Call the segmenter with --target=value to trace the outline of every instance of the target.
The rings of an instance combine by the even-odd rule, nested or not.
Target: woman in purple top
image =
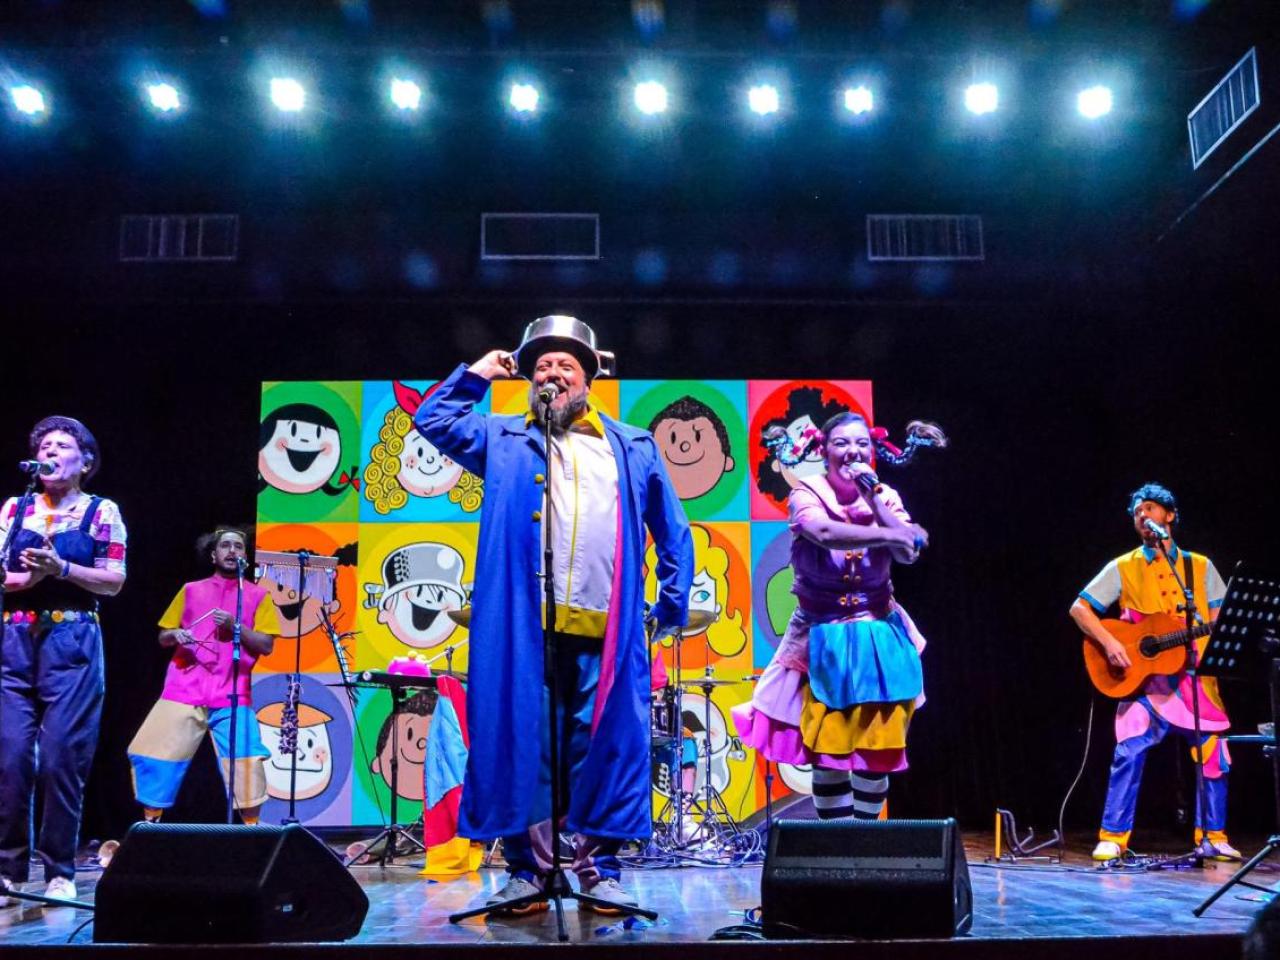
[[[920,658],[925,640],[892,594],[891,563],[913,563],[929,540],[926,531],[912,521],[896,492],[878,480],[871,466],[873,452],[901,464],[920,446],[946,446],[946,437],[933,424],[912,423],[906,456],[890,445],[857,414],[844,413],[827,420],[818,436],[802,439],[801,446],[817,443],[824,453],[826,475],[803,479],[788,498],[796,611],[750,703],[734,710],[734,720],[744,741],[772,761],[813,767],[814,802],[821,819],[851,816],[873,820],[882,813],[889,774],[906,768],[906,733],[912,713],[923,700]],[[805,454],[782,449],[790,439],[766,435],[779,456]]]

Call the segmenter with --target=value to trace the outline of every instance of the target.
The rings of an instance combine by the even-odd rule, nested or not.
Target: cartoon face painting
[[[315,405],[296,403],[280,407],[264,418],[261,425],[258,469],[263,481],[270,486],[290,494],[305,494],[327,487],[339,466],[342,453],[338,427],[332,416]]]
[[[445,494],[456,485],[464,472],[462,467],[442,453],[415,429],[411,429],[404,439],[404,448],[400,458],[401,467],[397,477],[402,487],[411,495],[422,497],[432,497]]]
[[[479,509],[483,495],[483,481],[445,455],[414,427],[413,415],[435,388],[422,393],[397,380],[392,387],[397,404],[384,414],[377,441],[369,451],[369,462],[364,471],[364,496],[379,514],[388,514],[407,505],[409,497],[430,498],[447,495],[450,502],[459,505],[464,512],[471,513]]]
[[[276,607],[281,629],[281,637],[287,638],[309,634],[323,623],[322,611],[332,618],[341,607],[341,601],[336,598],[326,603],[320,597],[308,594],[300,600],[297,587],[281,583],[265,575],[258,580],[258,585],[266,589]]]
[[[329,786],[333,773],[333,753],[330,742],[328,727],[333,718],[321,710],[299,702],[296,759],[297,768],[295,799],[302,800],[313,798],[323,793]],[[265,706],[258,711],[259,730],[265,747],[271,752],[266,760],[265,769],[269,796],[276,799],[288,800],[293,760],[287,752],[281,753],[282,722],[284,703],[276,702]]]
[[[689,500],[706,494],[719,482],[722,476],[735,468],[731,454],[728,433],[722,420],[711,407],[691,396],[685,396],[668,405],[653,418],[650,427],[678,497],[682,500]]]
[[[729,580],[730,558],[727,550],[713,542],[709,528],[700,524],[691,524],[690,529],[694,549],[695,569],[689,596],[689,611],[702,611],[711,615],[711,623],[705,630],[707,644],[714,653],[721,657],[733,657],[746,647],[747,635],[744,611],[729,602],[730,588]],[[655,547],[651,544],[646,551],[646,598],[656,597],[657,586],[656,573],[657,556]],[[687,629],[683,635],[686,640],[700,635]],[[673,643],[672,637],[664,637],[660,642],[666,647]]]
[[[377,752],[370,765],[371,771],[382,778],[389,789],[393,786],[392,756],[398,758],[398,769],[395,775],[397,793],[400,798],[421,802],[424,798],[424,771],[428,736],[437,696],[435,691],[421,691],[406,702],[396,717],[394,731],[390,715],[383,723],[377,743]]]
[[[448,610],[460,610],[467,602],[467,591],[461,580],[464,570],[464,558],[455,548],[441,543],[425,542],[406,545],[390,553],[382,564],[382,584],[366,583],[366,608],[377,607],[377,621],[386,626],[399,641],[412,648],[427,649],[443,644],[453,633],[457,625],[447,615]]]
[[[728,788],[731,777],[729,759],[744,760],[746,755],[741,742],[736,736],[730,737],[724,716],[718,704],[710,703],[710,731],[706,725],[706,698],[700,693],[686,692],[683,697],[682,712],[682,740],[690,741],[693,749],[690,753],[696,756],[696,770],[693,786],[694,794],[702,790],[706,782],[708,743],[710,752],[711,784],[714,789],[722,793]],[[671,787],[671,772],[666,767],[666,761],[662,760],[654,767],[652,784],[660,793],[669,794]]]
[[[831,416],[848,411],[849,406],[833,395],[829,396],[818,387],[804,386],[791,390],[786,396],[786,408],[762,425],[762,432],[767,435],[779,429],[785,432],[788,447],[791,452],[802,455],[796,463],[783,463],[771,449],[758,465],[756,474],[757,488],[776,503],[784,505],[791,489],[808,478],[825,472],[825,460],[820,443],[812,442],[814,436]],[[766,441],[762,439],[760,445],[768,447]]]

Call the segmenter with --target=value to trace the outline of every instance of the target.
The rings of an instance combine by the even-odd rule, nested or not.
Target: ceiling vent
[[[868,259],[872,261],[983,261],[985,257],[981,215],[868,214],[866,220]]]
[[[1198,168],[1204,161],[1260,104],[1256,48],[1251,48],[1245,55],[1189,114],[1187,119],[1193,168]]]

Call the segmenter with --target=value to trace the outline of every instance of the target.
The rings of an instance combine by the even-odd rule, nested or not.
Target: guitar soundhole
[[[1139,644],[1139,651],[1145,657],[1153,657],[1160,652],[1156,646],[1156,638],[1149,635],[1142,638]]]

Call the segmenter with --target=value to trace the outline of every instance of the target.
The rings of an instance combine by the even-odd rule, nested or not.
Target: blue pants
[[[49,627],[5,624],[3,636],[3,671],[0,675],[0,874],[17,883],[28,880],[33,790],[37,778],[43,793],[43,807],[36,853],[44,861],[46,878],[73,878],[85,783],[97,744],[104,688],[101,628],[96,622],[57,623]]]
[[[1174,727],[1148,707],[1150,722],[1147,731],[1116,743],[1101,829],[1109,833],[1128,834],[1133,828],[1137,798],[1147,753],[1155,745],[1162,741],[1170,730],[1176,730],[1189,744],[1195,741],[1195,731]],[[1198,789],[1196,800],[1196,826],[1207,831],[1224,831],[1226,821],[1227,783],[1224,763],[1221,776],[1204,776],[1204,794],[1208,810],[1202,815]],[[1203,737],[1202,742],[1210,738],[1211,734]]]
[[[559,696],[556,713],[561,773],[561,797],[566,810],[574,781],[586,758],[591,738],[591,725],[600,670],[601,640],[561,635],[557,638],[558,656],[556,679]],[[549,728],[544,720],[541,749],[542,765],[535,808],[537,822],[525,833],[502,837],[504,853],[510,874],[535,881],[545,873],[551,862],[550,796],[551,778]],[[587,888],[600,880],[620,877],[621,869],[617,856],[622,844],[620,840],[576,835],[571,868]],[[544,685],[542,702],[543,718],[548,714],[549,690]]]

